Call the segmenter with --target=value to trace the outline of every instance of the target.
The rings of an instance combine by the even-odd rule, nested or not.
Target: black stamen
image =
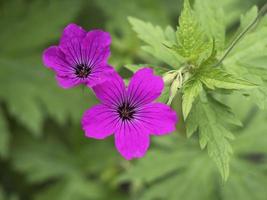
[[[91,71],[91,68],[88,66],[84,64],[79,64],[75,66],[75,75],[80,78],[86,78],[90,75]]]
[[[136,113],[135,108],[131,106],[127,103],[124,102],[121,106],[118,107],[117,111],[119,115],[119,116],[123,121],[126,120],[130,120],[134,118],[134,114]]]

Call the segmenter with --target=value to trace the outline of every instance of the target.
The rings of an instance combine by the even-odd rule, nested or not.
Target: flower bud
[[[177,72],[175,71],[171,71],[166,73],[163,75],[163,80],[165,85],[167,85],[171,84],[177,75]]]

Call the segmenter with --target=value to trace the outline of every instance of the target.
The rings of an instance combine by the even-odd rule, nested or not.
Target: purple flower
[[[175,130],[175,125],[178,119],[175,112],[168,106],[162,103],[153,102],[162,92],[164,85],[162,78],[158,76],[153,75],[153,70],[149,68],[143,68],[134,74],[130,82],[128,87],[126,87],[122,79],[118,74],[114,74],[113,78],[101,84],[95,86],[93,89],[101,103],[86,111],[82,120],[82,125],[87,137],[98,139],[103,139],[113,134],[115,135],[115,143],[116,147],[123,157],[127,159],[138,158],[144,156],[149,146],[149,135],[162,135],[167,134]]]
[[[107,64],[108,57],[110,56],[110,50],[111,38],[109,34],[100,30],[94,30],[87,32],[80,27],[75,24],[69,24],[64,30],[58,46],[52,46],[45,50],[43,54],[43,61],[46,66],[50,68],[56,72],[56,77],[60,86],[64,88],[69,88],[75,86],[79,84],[84,84],[91,87],[106,80],[111,75],[109,74],[113,72],[113,68]]]

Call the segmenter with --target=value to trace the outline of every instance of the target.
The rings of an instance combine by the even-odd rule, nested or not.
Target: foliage
[[[187,60],[187,62],[194,64],[202,57],[206,54],[210,47],[210,41],[207,40],[205,36],[204,32],[201,28],[200,24],[197,20],[197,18],[194,12],[191,8],[190,4],[188,0],[184,1],[184,6],[181,14],[179,18],[179,26],[177,29],[176,33],[177,45],[176,45],[172,47],[176,52]]]
[[[163,30],[158,26],[154,26],[150,23],[146,23],[138,19],[132,18],[130,16],[129,21],[133,27],[133,28],[138,34],[139,38],[146,42],[149,45],[141,47],[145,50],[145,51],[149,53],[159,60],[164,62],[170,66],[174,68],[180,67],[179,66],[180,62],[179,57],[177,59],[177,55],[175,55],[163,45],[167,42],[170,43],[174,43],[175,41],[175,34],[174,30],[170,27],[168,27],[164,30]]]
[[[263,109],[266,105],[267,86],[266,57],[267,17],[262,18],[260,23],[248,32],[223,61],[221,65],[214,67],[235,37],[244,30],[257,15],[258,9],[264,2],[263,0],[223,0],[219,2],[212,0],[185,1],[184,7],[181,0],[138,0],[134,1],[116,0],[77,0],[51,0],[47,1],[35,0],[0,1],[0,23],[2,28],[0,37],[0,200],[95,199],[150,199],[251,200],[265,200],[267,179],[266,116],[265,111],[259,111],[255,104]],[[92,141],[84,137],[79,123],[83,112],[97,101],[87,88],[79,88],[64,90],[58,87],[52,74],[42,63],[41,56],[43,49],[52,44],[57,44],[63,27],[70,22],[75,22],[89,29],[101,28],[112,33],[112,54],[110,62],[127,80],[131,73],[144,66],[152,67],[156,74],[170,79],[166,84],[162,96],[157,100],[166,103],[172,97],[172,105],[180,117],[177,131],[171,135],[152,139],[151,148],[143,159],[126,162],[116,153],[112,138],[105,141]]]
[[[76,128],[71,128],[63,134],[69,138],[64,139],[60,135],[49,135],[41,141],[27,137],[19,137],[17,142],[13,143],[16,147],[12,153],[15,169],[24,173],[27,175],[27,181],[35,184],[51,181],[53,183],[43,188],[43,190],[36,195],[36,199],[40,200],[53,199],[102,199],[105,197],[106,193],[104,193],[103,188],[104,183],[101,183],[98,179],[102,176],[103,182],[105,181],[105,177],[103,175],[108,172],[106,166],[114,166],[117,161],[115,158],[114,151],[108,150],[110,147],[110,143],[104,144],[105,148],[101,148],[103,144],[98,146],[87,142],[81,144],[79,140],[77,140],[73,134],[78,134],[82,135],[81,131],[76,131]],[[102,158],[105,156],[109,157],[101,161],[102,165],[98,165],[98,159]],[[66,142],[63,143],[59,141],[63,139]],[[94,156],[89,156],[91,152]],[[105,187],[109,187],[107,184]],[[53,126],[46,131],[52,128]]]
[[[233,144],[233,148],[235,152],[231,162],[231,174],[228,181],[223,186],[220,177],[216,175],[216,170],[214,165],[207,156],[205,152],[201,152],[198,148],[196,143],[196,139],[190,141],[180,135],[175,138],[168,138],[174,142],[166,147],[160,145],[157,150],[150,151],[145,160],[141,160],[126,173],[119,178],[120,182],[131,180],[133,184],[132,188],[137,190],[137,198],[146,200],[155,199],[184,199],[189,200],[198,199],[202,200],[229,199],[252,199],[263,200],[267,197],[265,188],[266,184],[266,143],[267,139],[265,134],[266,128],[263,128],[263,124],[266,123],[267,115],[263,112],[257,112],[255,118],[248,124],[246,128],[242,128],[235,132],[237,138]],[[259,144],[259,148],[255,148],[254,144]],[[252,127],[253,131],[250,130]]]
[[[225,37],[224,12],[220,9],[214,11],[214,3],[208,0],[204,1],[196,1],[195,6],[195,10],[192,10],[189,1],[185,0],[183,10],[179,19],[179,25],[177,28],[175,41],[166,41],[175,43],[167,48],[171,50],[180,58],[179,63],[181,68],[162,75],[167,78],[171,72],[174,74],[170,88],[170,95],[168,103],[171,103],[179,90],[181,90],[183,115],[186,122],[188,137],[198,130],[200,146],[203,150],[207,146],[209,156],[215,161],[224,181],[228,178],[229,172],[230,156],[232,152],[232,148],[228,140],[234,138],[232,133],[225,126],[225,118],[228,122],[228,114],[232,116],[231,110],[227,109],[227,105],[209,99],[213,97],[208,97],[206,93],[216,92],[220,89],[229,90],[229,92],[236,90],[242,91],[246,90],[246,93],[252,96],[252,93],[264,89],[260,87],[257,89],[258,81],[249,77],[245,74],[240,72],[241,67],[237,66],[233,68],[234,62],[238,60],[242,59],[242,51],[235,50],[224,60],[222,65],[219,57],[222,57],[222,52],[225,47]],[[130,19],[130,22],[142,40],[151,46],[156,42],[160,41],[164,42],[163,30],[158,27],[153,30],[151,24],[146,24],[138,19]],[[257,15],[257,11],[254,7],[251,12],[242,17],[240,31],[251,23],[249,19],[254,19]],[[264,41],[262,46],[254,46],[254,53],[266,48]],[[220,18],[222,22],[220,26],[212,26],[216,22],[210,19]],[[149,34],[159,33],[153,37],[148,37]],[[145,31],[145,25],[151,28]],[[264,18],[261,26],[265,27]],[[160,47],[153,47],[160,50],[164,45]],[[196,12],[200,16],[200,20],[196,16]],[[257,73],[259,79],[261,79],[261,74]],[[248,60],[253,54],[247,55]],[[201,23],[206,30],[202,30]],[[222,118],[218,111],[222,111]],[[259,35],[259,30],[254,30]],[[243,51],[249,52],[247,48]],[[234,68],[239,71],[235,73]],[[233,52],[237,52],[235,57]],[[156,59],[159,55],[154,55]],[[256,38],[251,39],[253,42]],[[200,13],[208,13],[204,15]],[[265,96],[260,98],[267,98]],[[210,22],[205,24],[206,21]]]

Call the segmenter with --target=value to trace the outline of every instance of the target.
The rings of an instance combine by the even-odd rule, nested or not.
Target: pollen
[[[119,116],[123,121],[128,120],[132,120],[134,117],[134,115],[136,112],[134,107],[129,105],[129,103],[124,103],[126,102],[122,103],[122,105],[118,107],[117,111],[119,115]]]
[[[91,73],[91,68],[88,66],[84,64],[78,64],[77,66],[76,64],[75,71],[75,75],[79,78],[83,78],[83,79],[88,77]]]

